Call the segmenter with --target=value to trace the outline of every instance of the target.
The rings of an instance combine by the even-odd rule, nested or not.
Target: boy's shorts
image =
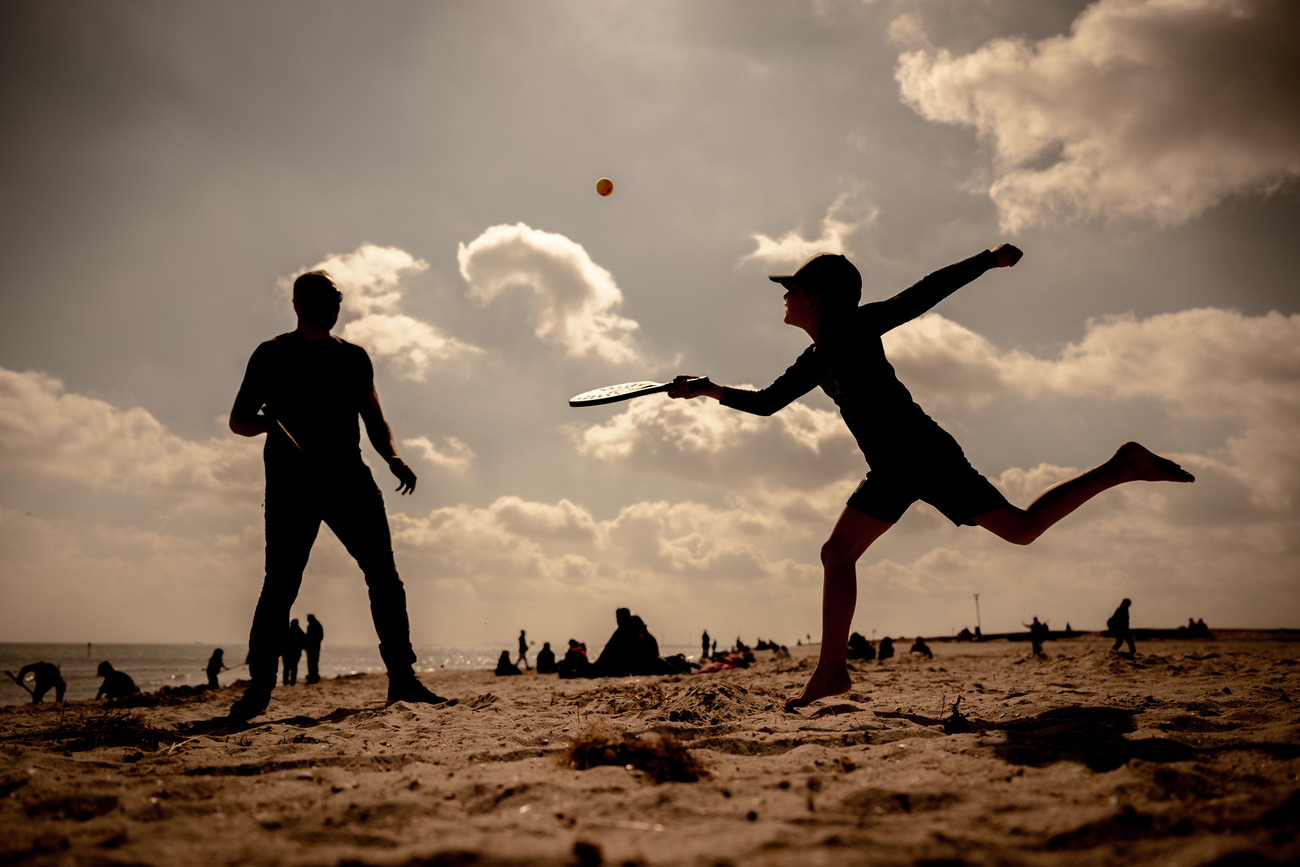
[[[974,526],[973,518],[1010,503],[997,488],[963,459],[921,469],[913,466],[903,470],[870,471],[847,501],[847,505],[869,516],[891,524],[897,523],[909,506],[917,500],[928,502],[956,525]]]

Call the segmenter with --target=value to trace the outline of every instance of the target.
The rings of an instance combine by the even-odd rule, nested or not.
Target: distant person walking
[[[1046,624],[1040,622],[1035,615],[1029,624],[1021,624],[1028,628],[1033,655],[1042,655],[1043,652],[1042,647],[1049,630]]]
[[[54,689],[56,702],[63,702],[66,689],[66,683],[62,677],[60,670],[57,664],[42,661],[23,666],[17,675],[5,671],[18,685],[29,691],[31,695],[32,704],[39,704],[49,690]],[[33,678],[33,686],[29,689],[24,681],[29,673]]]
[[[702,648],[700,660],[702,663],[707,660],[710,654],[710,645],[711,639],[706,629],[702,635]]]
[[[733,388],[679,375],[669,395],[674,398],[710,397],[731,408],[758,415],[771,415],[819,386],[835,402],[871,469],[850,497],[820,553],[824,572],[821,650],[817,666],[799,695],[787,699],[786,708],[796,708],[851,690],[852,679],[847,666],[847,642],[857,602],[857,560],[918,500],[931,504],[957,525],[977,525],[1014,544],[1028,544],[1091,498],[1116,485],[1140,480],[1192,482],[1193,476],[1174,463],[1133,442],[1125,443],[1106,462],[1044,492],[1026,510],[1015,506],[969,463],[959,444],[917,405],[885,356],[882,335],[926,313],[945,298],[991,269],[1015,266],[1023,254],[1015,245],[1003,244],[935,272],[891,298],[861,305],[862,281],[858,269],[843,255],[826,253],[811,258],[793,274],[770,277],[785,289],[785,322],[806,332],[813,342],[769,387],[759,390]]]
[[[220,686],[218,679],[218,674],[225,669],[223,654],[223,649],[215,648],[206,666],[206,672],[208,679],[207,687],[211,689],[218,689]]]
[[[306,684],[316,684],[320,682],[319,667],[320,654],[324,636],[323,626],[313,614],[308,614],[304,645],[307,667]]]
[[[528,648],[529,647],[525,631],[521,629],[518,641],[518,657],[515,664],[523,663],[525,670],[530,670],[527,658]]]
[[[297,670],[305,643],[306,637],[297,619],[292,619],[284,637],[281,653],[283,661],[283,685],[296,685],[297,679]]]
[[[263,453],[266,472],[266,572],[249,635],[250,686],[229,712],[232,719],[247,720],[266,712],[276,680],[276,664],[290,612],[299,590],[308,557],[322,522],[328,525],[362,569],[369,592],[370,606],[389,680],[387,700],[437,704],[447,700],[429,691],[416,677],[404,586],[397,572],[382,495],[360,453],[360,418],[369,440],[399,482],[398,493],[414,492],[417,477],[398,455],[375,389],[372,363],[364,349],[330,334],[338,319],[343,296],[327,273],[320,270],[298,276],[293,285],[293,304],[297,319],[297,328],[260,345],[252,355],[230,414],[231,430],[248,438],[268,434]]]
[[[97,673],[103,680],[96,695],[96,701],[102,698],[115,699],[124,698],[139,692],[138,688],[131,677],[125,673],[114,669],[108,661],[103,661],[98,665]]]
[[[1107,629],[1115,639],[1112,651],[1118,651],[1126,641],[1131,654],[1136,652],[1134,634],[1130,626],[1130,614],[1131,600],[1125,597],[1107,622]]]

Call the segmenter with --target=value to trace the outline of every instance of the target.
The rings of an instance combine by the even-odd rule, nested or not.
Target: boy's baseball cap
[[[839,254],[821,253],[807,260],[793,275],[770,275],[769,279],[788,288],[795,284],[808,292],[849,300],[856,304],[861,296],[862,279],[859,270],[844,256]]]

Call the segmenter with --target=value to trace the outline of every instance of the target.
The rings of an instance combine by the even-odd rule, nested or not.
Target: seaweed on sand
[[[694,782],[706,774],[703,768],[680,742],[668,735],[651,732],[635,735],[605,727],[593,726],[576,737],[569,749],[567,756],[570,766],[579,770],[584,770],[600,765],[633,767],[650,774],[657,784],[669,781]]]
[[[58,749],[77,752],[106,747],[125,747],[155,751],[162,744],[181,740],[180,735],[175,732],[153,728],[126,711],[106,710],[91,714],[84,714],[74,719],[61,718],[56,728],[45,731],[28,732],[18,735],[10,735],[7,739],[35,742],[40,741],[56,743]]]

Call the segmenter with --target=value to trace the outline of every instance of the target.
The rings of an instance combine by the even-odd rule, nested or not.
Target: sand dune
[[[277,690],[268,716],[252,727],[213,723],[238,693],[228,688],[149,708],[111,709],[88,701],[0,710],[0,863],[47,864],[916,864],[1268,864],[1300,861],[1300,730],[1298,642],[1235,639],[1150,642],[1132,659],[1117,656],[1097,637],[1054,642],[1036,659],[1024,644],[935,645],[936,659],[856,664],[854,691],[791,714],[780,703],[806,678],[812,659],[762,660],[747,670],[707,675],[564,681],[534,674],[499,679],[490,672],[440,672],[423,676],[437,692],[460,699],[456,707],[383,706],[384,678],[370,674]]]

